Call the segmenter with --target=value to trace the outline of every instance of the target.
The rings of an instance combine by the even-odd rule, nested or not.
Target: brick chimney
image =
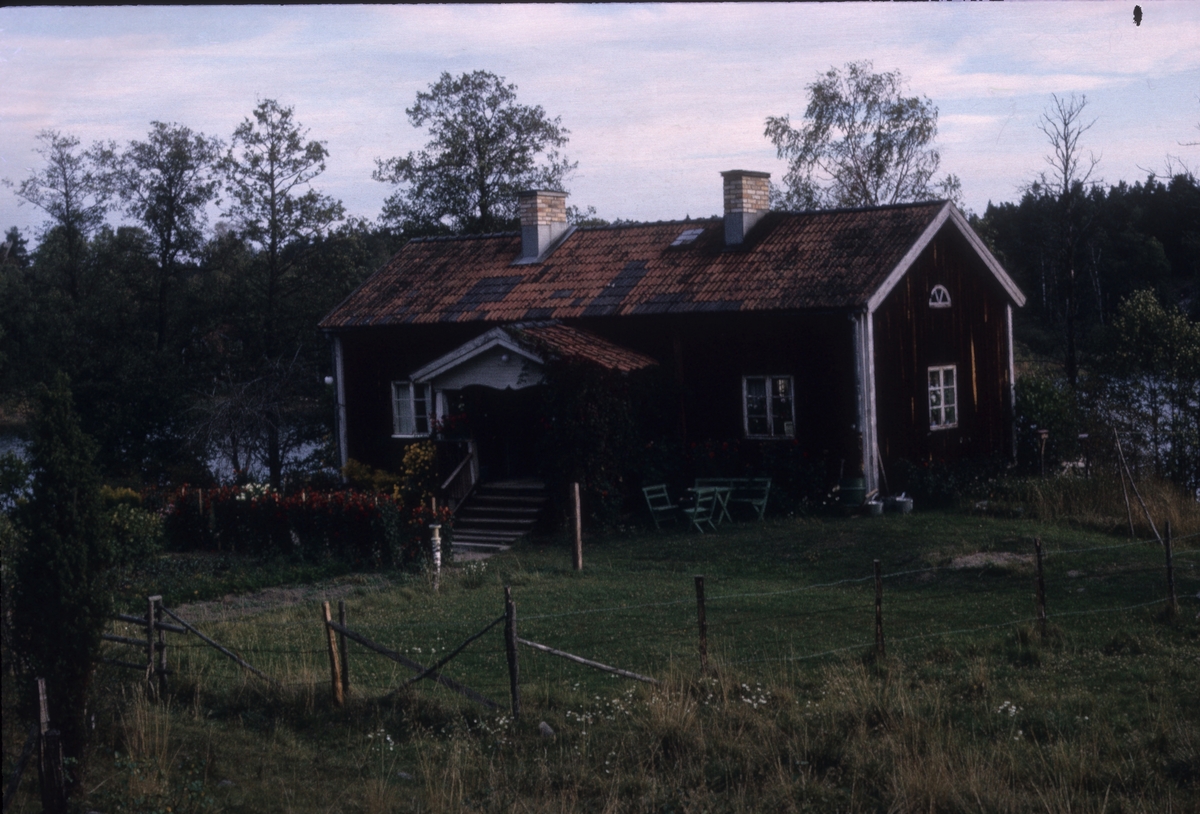
[[[722,171],[724,199],[725,242],[727,246],[737,246],[742,244],[746,235],[753,226],[769,209],[769,173],[743,170]]]
[[[557,191],[539,190],[520,192],[518,198],[519,217],[521,226],[522,248],[518,261],[530,262],[542,256],[568,229],[566,210],[566,193]]]

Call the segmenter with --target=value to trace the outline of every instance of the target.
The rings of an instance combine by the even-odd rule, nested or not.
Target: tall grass
[[[521,651],[523,719],[485,710],[429,683],[391,694],[410,673],[351,644],[351,691],[343,708],[332,705],[318,589],[275,606],[212,603],[178,612],[281,682],[269,685],[189,636],[170,639],[171,689],[166,704],[150,702],[128,688],[132,674],[101,668],[97,747],[86,784],[86,810],[277,812],[706,812],[815,811],[1160,812],[1200,810],[1200,626],[1193,597],[1200,586],[1197,540],[1180,541],[1176,578],[1184,615],[1167,620],[1158,606],[1128,609],[1163,596],[1161,551],[1069,526],[951,513],[739,524],[712,534],[651,534],[588,539],[587,569],[574,573],[565,546],[528,543],[468,571],[448,570],[437,592],[423,579],[397,577],[393,585],[358,585],[347,595],[350,627],[427,664],[497,615],[504,585],[514,585],[523,636],[663,679],[660,687],[627,682],[533,651]],[[970,569],[952,565],[962,553],[1027,552],[1033,535],[1043,536],[1053,628],[1045,640],[1023,620],[1031,616],[1032,566],[997,559]],[[504,703],[507,677],[500,631],[493,631],[449,664],[447,674]],[[876,557],[901,575],[884,581],[888,658],[874,658],[871,562]],[[707,574],[710,672],[698,672],[692,574]],[[16,730],[5,715],[5,755]],[[20,805],[36,811],[30,783]],[[555,736],[538,733],[544,720]]]
[[[1163,535],[1167,520],[1176,536],[1200,533],[1200,501],[1172,482],[1155,476],[1139,477],[1136,494],[1127,484],[1123,494],[1120,478],[1115,471],[1093,471],[1091,478],[1074,475],[1012,479],[1001,482],[995,492],[999,499],[992,507],[1009,513],[1021,507],[1029,516],[1049,523],[1073,525],[1109,533],[1128,533],[1131,518],[1135,536],[1146,538],[1153,537],[1154,533],[1146,516],[1147,510],[1159,533]]]

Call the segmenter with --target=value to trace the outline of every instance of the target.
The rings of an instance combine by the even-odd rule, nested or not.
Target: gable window
[[[936,430],[957,427],[956,365],[930,367],[928,368],[930,423],[930,430]]]
[[[408,382],[392,382],[393,408],[393,435],[402,437],[425,436],[430,434],[430,385]]]
[[[789,376],[748,376],[743,378],[744,425],[746,436],[750,438],[791,438],[795,437],[794,398],[793,378]]]
[[[944,286],[939,284],[934,286],[931,291],[928,304],[930,308],[947,308],[951,307],[951,300],[949,292]]]

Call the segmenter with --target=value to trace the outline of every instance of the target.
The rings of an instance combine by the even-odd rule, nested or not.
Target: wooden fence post
[[[699,637],[699,650],[701,673],[707,672],[708,663],[707,642],[707,634],[704,581],[704,575],[696,575],[694,579],[697,605],[697,613]]]
[[[44,678],[37,678],[37,685],[39,712],[39,776],[43,810],[44,814],[66,814],[66,795],[61,738],[58,730],[50,728],[50,723]]]
[[[1041,638],[1045,638],[1047,634],[1047,619],[1043,565],[1043,553],[1040,537],[1035,537],[1036,577],[1036,592],[1037,616]]]
[[[341,672],[341,676],[344,694],[348,694],[350,689],[350,684],[348,658],[348,644],[345,636],[339,633],[338,637]],[[345,600],[339,600],[338,604],[339,614],[339,623],[343,628],[347,627],[347,617]]]
[[[332,692],[334,704],[340,708],[344,703],[344,695],[342,686],[337,644],[335,640],[335,633],[329,625],[332,621],[329,601],[325,601],[322,606],[324,625],[327,640],[330,663]]]
[[[510,690],[512,702],[512,713],[514,721],[520,718],[521,708],[519,682],[519,668],[517,646],[516,613],[515,606],[512,596],[511,587],[505,585],[505,641],[510,681]]]
[[[882,659],[885,655],[885,647],[882,617],[882,581],[880,560],[875,559],[873,563],[874,569],[875,597],[875,635],[877,655]]]
[[[1164,542],[1165,548],[1168,601],[1167,609],[1169,617],[1174,617],[1178,612],[1176,592],[1173,573],[1172,550],[1172,529],[1170,520],[1167,519],[1165,529],[1165,538]]]
[[[580,484],[574,481],[573,485],[574,539],[573,558],[574,570],[581,571],[583,567],[582,531],[581,510]]]
[[[164,622],[162,596],[151,597],[153,603],[154,611],[150,621],[157,634],[157,638],[155,646],[158,654],[157,664],[158,688],[160,695],[165,695],[168,688],[168,674],[167,645],[165,631],[160,627]]]
[[[161,595],[147,597],[146,617],[146,680],[151,697],[155,697],[157,692],[154,679],[155,675],[155,614],[157,607],[157,603],[161,602]]]

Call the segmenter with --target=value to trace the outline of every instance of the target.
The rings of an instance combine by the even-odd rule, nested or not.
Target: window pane
[[[953,406],[947,406],[945,409],[945,416],[944,425],[954,425],[956,422],[956,408]]]
[[[429,385],[415,385],[413,392],[414,422],[414,434],[425,435],[429,434]]]
[[[932,389],[940,386],[940,370],[936,368],[929,368],[929,384]]]
[[[412,435],[414,430],[414,424],[409,383],[398,382],[393,384],[394,434],[399,435]]]
[[[935,408],[941,406],[941,391],[936,389],[931,389],[929,395],[931,408]]]
[[[946,405],[953,405],[956,403],[955,398],[956,389],[952,386],[947,386],[944,390],[944,401]]]
[[[943,385],[947,387],[952,387],[955,383],[955,367],[951,366],[944,369],[943,372]]]
[[[786,425],[791,425],[793,421],[793,411],[792,382],[790,378],[779,377],[772,380],[772,398],[771,402],[772,436],[787,437],[793,434]]]
[[[745,378],[745,385],[747,428],[747,435],[768,435],[770,431],[768,416],[767,393],[767,382],[766,378]]]

